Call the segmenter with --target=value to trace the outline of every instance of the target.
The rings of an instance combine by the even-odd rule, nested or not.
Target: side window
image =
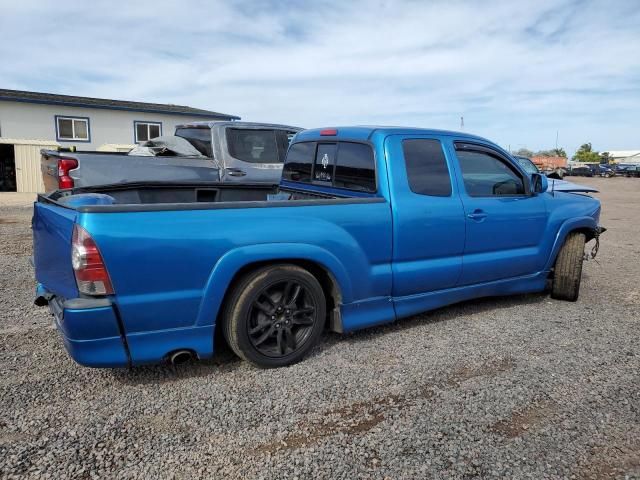
[[[484,152],[469,150],[457,150],[456,152],[462,172],[465,189],[470,196],[487,196],[520,195],[525,194],[525,187],[522,177],[506,163],[498,158]]]
[[[226,135],[228,148],[230,155],[239,160],[251,163],[280,163],[281,159],[278,150],[275,130],[269,129],[263,130],[251,129],[227,128]]]
[[[211,130],[207,127],[202,127],[198,128],[177,128],[174,135],[185,139],[195,147],[199,152],[208,157],[213,158]]]
[[[345,142],[340,142],[338,149],[336,166],[335,170],[334,187],[370,192],[376,192],[375,163],[372,148],[365,144]]]
[[[314,182],[319,182],[331,185],[334,177],[334,169],[337,146],[336,144],[326,144],[322,143],[318,145],[313,172],[313,178]]]
[[[284,162],[286,157],[287,151],[291,141],[297,132],[293,131],[283,130],[276,131],[277,143],[278,141],[279,158],[280,162]]]
[[[452,195],[451,178],[440,141],[429,139],[408,139],[403,141],[403,148],[409,186],[412,192],[423,195],[446,197]]]
[[[300,142],[292,145],[288,151],[285,164],[283,170],[283,179],[292,181],[303,182],[310,182],[312,166],[315,158],[316,148],[316,142]]]

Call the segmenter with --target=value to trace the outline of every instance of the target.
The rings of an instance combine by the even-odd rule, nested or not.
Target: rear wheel
[[[585,235],[583,233],[575,232],[569,234],[557,257],[554,269],[554,276],[552,286],[551,297],[557,299],[571,301],[575,301],[578,299],[581,280],[582,269],[584,258]]]
[[[260,269],[245,276],[236,284],[227,303],[223,326],[224,336],[232,350],[240,357],[260,367],[268,368],[289,365],[301,360],[316,344],[323,330],[326,312],[325,298],[319,282],[308,271],[293,265],[275,265]]]

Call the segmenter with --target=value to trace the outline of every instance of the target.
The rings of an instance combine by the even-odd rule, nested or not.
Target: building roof
[[[608,151],[609,157],[612,158],[626,158],[631,157],[640,156],[640,150],[627,150],[623,151]]]
[[[238,116],[206,110],[199,109],[187,106],[168,104],[161,104],[108,99],[64,95],[16,90],[0,89],[0,101],[12,101],[30,103],[92,108],[108,109],[176,115],[182,115],[223,120],[241,120]]]

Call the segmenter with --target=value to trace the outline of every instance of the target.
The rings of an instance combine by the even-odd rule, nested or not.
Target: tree
[[[535,153],[535,156],[542,157],[548,157],[553,156],[550,150],[541,150]]]
[[[534,155],[533,151],[523,147],[514,152],[512,152],[514,155],[521,156],[525,157],[530,158]]]
[[[548,157],[562,157],[566,158],[567,156],[565,150],[562,148],[553,148],[555,149],[546,150],[542,150],[535,153],[535,156]]]
[[[572,159],[575,161],[582,162],[600,163],[600,156],[598,152],[593,150],[591,143],[587,143],[580,146],[580,147],[576,152]]]
[[[609,157],[609,152],[602,152],[600,155],[600,163],[603,164],[609,164],[611,160],[610,155]]]

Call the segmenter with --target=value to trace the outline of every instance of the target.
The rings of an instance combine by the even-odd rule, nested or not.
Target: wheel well
[[[567,237],[572,233],[581,233],[585,234],[586,239],[586,243],[587,242],[595,238],[595,233],[594,229],[587,227],[581,227],[583,228],[578,228],[571,231],[567,233]],[[566,241],[566,236],[565,239]]]
[[[568,231],[563,240],[563,242],[553,258],[553,261],[551,265],[551,270],[549,275],[550,279],[553,275],[553,271],[555,267],[555,263],[559,254],[560,250],[566,241],[567,238],[573,233],[584,233],[586,238],[585,243],[595,238],[595,232],[593,228],[587,227],[581,227]]]
[[[327,324],[331,330],[342,332],[339,310],[339,306],[342,302],[342,295],[338,284],[335,278],[330,271],[323,266],[315,262],[303,259],[279,259],[255,262],[246,265],[237,271],[227,287],[217,315],[214,335],[217,340],[223,337],[221,330],[222,323],[225,307],[233,287],[243,276],[250,272],[263,267],[273,265],[284,265],[282,264],[294,265],[303,268],[309,272],[317,279],[321,286],[326,299]]]

